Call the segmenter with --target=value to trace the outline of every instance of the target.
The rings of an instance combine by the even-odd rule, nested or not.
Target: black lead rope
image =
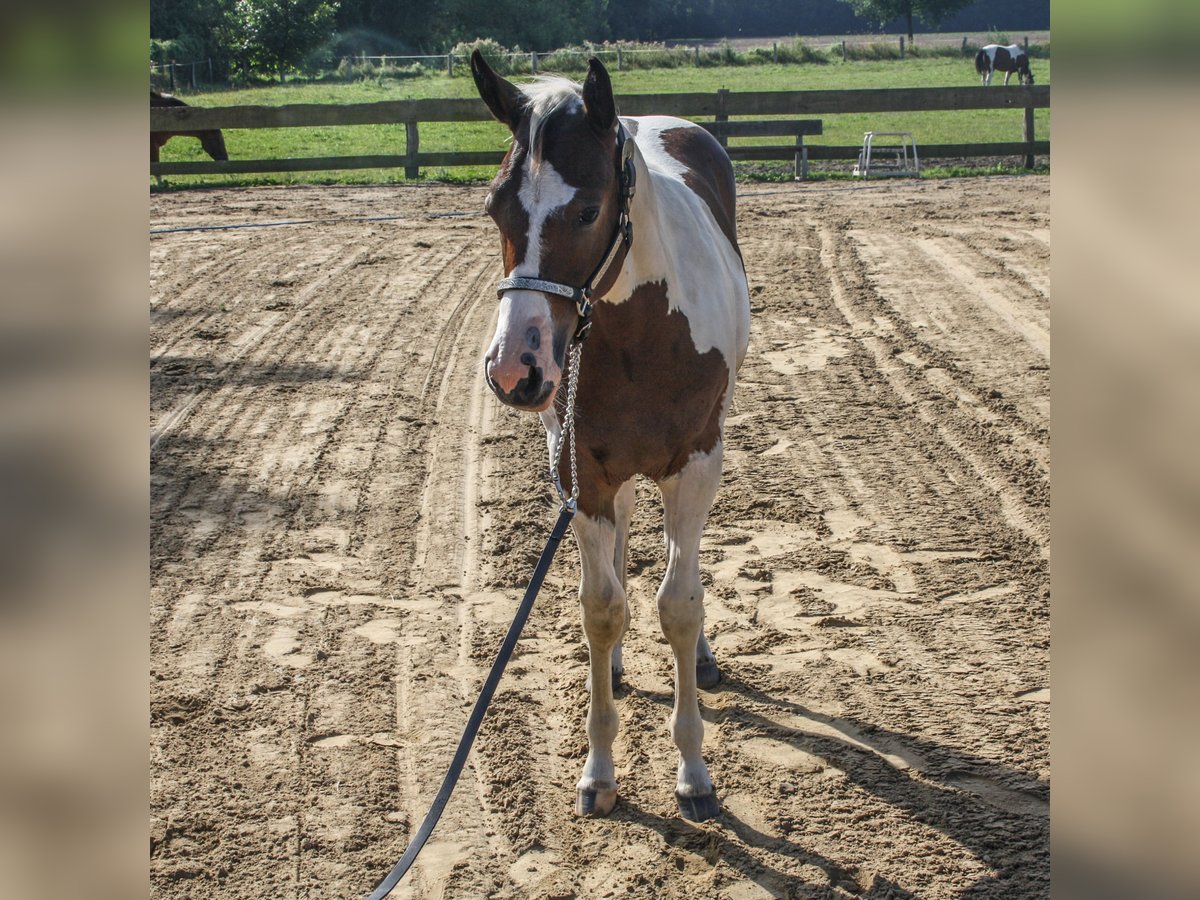
[[[404,854],[369,896],[367,900],[382,900],[387,897],[409,869],[434,829],[456,785],[495,690],[531,611],[547,571],[576,509],[574,501],[570,501],[563,506],[535,569],[525,593],[473,709],[449,769],[433,803]]]

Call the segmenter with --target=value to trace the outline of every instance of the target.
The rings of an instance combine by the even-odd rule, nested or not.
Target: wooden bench
[[[769,160],[794,158],[794,173],[797,178],[806,179],[808,174],[808,151],[804,144],[804,135],[819,135],[823,133],[822,120],[808,119],[804,120],[717,121],[697,123],[714,135],[726,149],[732,160]],[[729,137],[774,137],[795,136],[795,146],[777,145],[742,146],[728,147]]]

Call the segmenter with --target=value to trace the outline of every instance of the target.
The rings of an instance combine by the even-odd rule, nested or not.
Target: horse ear
[[[471,57],[471,69],[478,92],[495,118],[515,132],[520,121],[525,105],[524,97],[517,87],[496,73],[484,59],[479,50],[474,50]]]
[[[583,86],[583,98],[585,110],[589,123],[598,134],[605,134],[613,129],[616,122],[616,105],[610,78],[604,66],[596,57],[589,59],[589,70]]]

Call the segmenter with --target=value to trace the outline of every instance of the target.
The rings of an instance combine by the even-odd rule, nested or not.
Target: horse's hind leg
[[[576,812],[580,815],[605,815],[613,809],[617,794],[612,748],[619,725],[613,694],[614,650],[623,634],[628,615],[624,588],[614,569],[617,531],[614,523],[579,512],[572,523],[579,544],[582,566],[580,594],[584,631],[588,642],[590,663],[589,682],[590,701],[587,719],[589,750],[582,775],[577,785]]]
[[[702,630],[697,643],[697,652],[696,675],[698,687],[705,689],[715,687],[721,680],[721,674],[713,653]]]
[[[703,593],[698,558],[701,535],[721,477],[722,447],[719,441],[708,455],[694,457],[680,473],[660,483],[664,507],[664,521],[668,550],[667,574],[658,592],[658,606],[663,632],[672,648],[675,660],[675,704],[670,723],[672,736],[680,754],[675,795],[682,815],[694,821],[710,819],[718,813],[719,807],[711,779],[701,754],[703,731],[697,696],[697,653],[703,639]]]

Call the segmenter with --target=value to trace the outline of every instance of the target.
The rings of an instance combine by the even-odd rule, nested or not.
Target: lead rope
[[[574,513],[578,498],[578,475],[575,436],[575,407],[582,342],[574,342],[569,352],[570,370],[568,376],[568,386],[564,421],[560,429],[553,458],[551,462],[551,473],[554,485],[564,509],[569,508]],[[559,474],[559,465],[565,439],[568,448],[571,489],[569,496],[565,493]]]
[[[431,807],[402,857],[369,896],[367,900],[384,900],[409,869],[432,832],[451,796],[494,692],[526,621],[559,544],[577,510],[579,491],[576,450],[575,413],[581,346],[590,330],[592,288],[601,283],[616,259],[621,245],[631,246],[633,237],[632,223],[628,217],[627,203],[634,195],[636,174],[627,133],[622,124],[617,132],[621,174],[620,213],[611,247],[583,289],[541,279],[512,276],[500,282],[497,290],[500,295],[511,288],[537,290],[567,297],[576,304],[579,319],[569,352],[570,367],[565,411],[551,461],[551,478],[561,503],[560,513],[495,661],[476,701],[448,772]],[[564,442],[569,453],[570,494],[564,490],[558,473]]]
[[[463,769],[477,733],[508,661],[527,620],[547,572],[563,536],[577,509],[578,491],[574,414],[577,389],[581,343],[577,340],[570,348],[570,367],[564,423],[560,430],[551,467],[552,480],[561,502],[560,514],[536,566],[525,593],[490,671],[481,689],[448,771],[430,808],[401,858],[366,900],[382,900],[387,897],[409,869],[431,834],[450,798]],[[569,453],[571,493],[566,495],[557,471],[565,439]]]

